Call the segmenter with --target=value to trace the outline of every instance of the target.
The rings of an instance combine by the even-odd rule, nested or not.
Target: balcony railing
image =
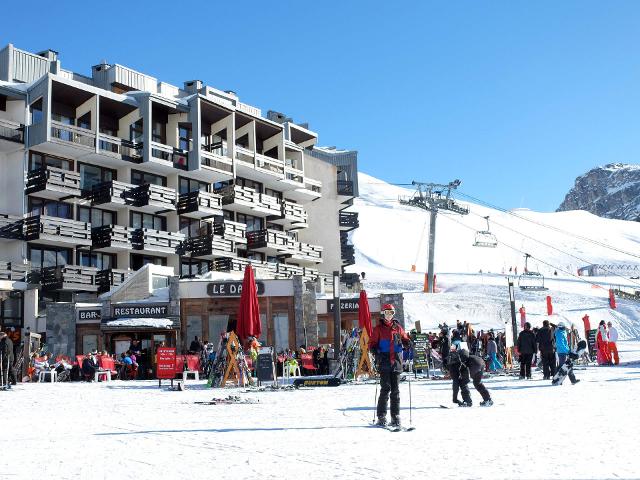
[[[97,271],[96,278],[96,283],[98,286],[98,292],[101,293],[109,291],[111,288],[116,287],[122,284],[132,273],[126,270],[108,269]]]
[[[295,169],[291,167],[285,167],[285,178],[286,180],[298,183],[302,185],[304,185],[304,176],[302,171],[300,170]]]
[[[62,218],[36,215],[25,218],[25,239],[29,241],[34,240],[49,240],[55,242],[63,242],[81,245],[91,245],[91,224],[83,222]]]
[[[247,243],[246,234],[247,226],[245,224],[228,220],[225,219],[223,223],[212,223],[212,233],[225,239],[230,240],[236,243]]]
[[[131,236],[131,242],[134,250],[141,250],[168,253],[176,253],[178,246],[185,240],[185,235],[178,232],[170,232],[146,228],[134,229]]]
[[[210,259],[235,256],[235,246],[234,242],[221,236],[211,234],[194,237],[190,237],[182,242],[178,249],[178,254],[183,255],[189,253],[192,258],[199,258]]]
[[[235,146],[235,156],[237,160],[253,165],[254,161],[255,155],[253,151],[247,148],[237,144]]]
[[[27,174],[25,188],[25,194],[29,194],[37,192],[46,191],[53,193],[59,196],[80,196],[80,174],[76,172],[52,167],[48,167],[30,171]]]
[[[345,196],[353,196],[354,194],[354,190],[353,181],[349,180],[337,180],[337,189],[338,195]]]
[[[136,143],[101,133],[97,136],[99,140],[98,145],[100,152],[115,156],[123,160],[135,163],[141,163],[143,155],[143,143]]]
[[[232,159],[226,156],[226,150],[225,155],[221,155],[216,152],[220,151],[215,149],[210,152],[203,149],[201,152],[201,168],[208,168],[216,170],[230,174],[232,174],[233,170],[233,164]]]
[[[282,218],[291,222],[295,224],[299,228],[303,226],[307,226],[308,219],[308,215],[306,211],[302,205],[284,200],[281,205]]]
[[[136,230],[128,227],[117,225],[104,225],[102,226],[92,228],[92,245],[94,249],[129,250],[133,248],[132,243],[133,232]]]
[[[10,240],[19,240],[24,239],[24,219],[20,216],[16,216],[4,214],[0,214],[0,238]]]
[[[83,191],[83,198],[90,200],[92,205],[101,205],[107,203],[114,203],[124,205],[126,204],[125,197],[125,192],[134,188],[135,186],[127,183],[115,181],[108,181],[93,185],[91,190]]]
[[[192,213],[199,213],[205,216],[222,215],[222,196],[218,194],[202,191],[194,191],[192,192],[184,193],[179,195],[177,205],[177,214],[182,215]]]
[[[168,210],[175,210],[177,197],[176,190],[171,188],[152,184],[145,184],[138,186],[132,186],[132,188],[125,190],[122,195],[126,203],[135,207],[154,206]]]
[[[256,207],[258,207],[265,213],[271,215],[280,215],[282,208],[279,200],[275,197],[261,193],[257,195],[258,203],[257,201]]]
[[[0,139],[6,140],[18,143],[24,143],[24,125],[4,119],[0,119]]]
[[[171,166],[178,169],[184,170],[188,170],[188,152],[166,145],[156,142],[151,142],[151,156],[156,159],[164,162],[167,166]]]
[[[66,142],[91,148],[95,148],[96,135],[93,131],[55,121],[51,121],[51,135],[52,139],[60,140]]]
[[[304,261],[308,261],[316,263],[322,263],[322,257],[323,247],[316,245],[308,244],[303,242],[291,241],[289,253],[291,254],[290,258],[297,260]]]
[[[256,154],[256,168],[266,172],[280,176],[284,176],[284,161],[260,154]]]
[[[247,247],[249,250],[264,251],[274,251],[281,254],[288,253],[291,249],[290,243],[293,241],[285,232],[268,229],[263,229],[261,230],[247,232]]]
[[[26,265],[21,262],[0,262],[0,280],[22,282],[26,282],[29,270],[30,270],[29,265]]]
[[[48,267],[32,271],[29,275],[29,283],[40,284],[44,290],[62,290],[81,291],[98,292],[98,286],[96,282],[97,269],[92,267],[85,267],[69,265],[64,266]]]
[[[348,228],[352,229],[359,228],[358,212],[339,212],[339,226]]]

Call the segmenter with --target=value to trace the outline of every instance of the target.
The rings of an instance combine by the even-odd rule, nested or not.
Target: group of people
[[[596,344],[597,352],[596,356],[598,364],[603,365],[619,365],[619,356],[617,348],[618,334],[617,329],[613,326],[611,321],[605,324],[605,320],[601,320],[599,323],[596,339]]]

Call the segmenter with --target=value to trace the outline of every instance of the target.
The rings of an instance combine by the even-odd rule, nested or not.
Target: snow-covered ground
[[[553,387],[536,372],[532,381],[518,381],[514,377],[496,376],[485,381],[497,405],[491,408],[441,409],[439,404],[451,405],[451,382],[420,379],[411,383],[413,432],[393,433],[367,426],[372,421],[375,385],[370,383],[276,392],[247,392],[243,389],[207,389],[203,382],[189,382],[190,390],[180,392],[161,389],[153,382],[25,384],[0,394],[3,415],[0,439],[2,462],[0,478],[7,478],[102,479],[211,478],[232,479],[259,478],[371,478],[508,479],[639,478],[640,470],[637,441],[640,419],[637,410],[640,393],[640,341],[620,343],[622,366],[589,368],[575,371],[581,383]],[[260,401],[256,404],[222,405],[201,405],[193,403],[232,394]],[[405,424],[409,423],[409,383],[401,383],[402,414]],[[476,406],[481,397],[472,390]]]

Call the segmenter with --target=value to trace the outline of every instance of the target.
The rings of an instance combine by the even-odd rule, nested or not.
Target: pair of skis
[[[378,428],[387,430],[387,431],[396,433],[401,432],[408,432],[413,431],[417,428],[413,426],[406,427],[402,426],[382,425],[372,424],[371,426],[375,428]]]

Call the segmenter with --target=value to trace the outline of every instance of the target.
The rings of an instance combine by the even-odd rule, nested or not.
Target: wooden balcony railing
[[[36,215],[25,218],[25,239],[29,241],[41,239],[42,240],[46,239],[55,241],[86,245],[91,245],[91,224],[89,223],[62,218]]]
[[[30,171],[27,174],[25,186],[25,193],[29,194],[46,190],[54,192],[58,192],[62,195],[69,196],[80,196],[80,174],[77,172],[51,167],[48,167]]]

